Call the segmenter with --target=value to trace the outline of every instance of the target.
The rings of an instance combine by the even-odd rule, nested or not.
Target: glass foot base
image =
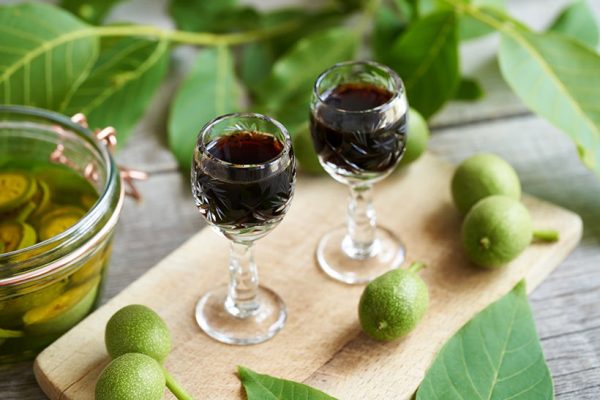
[[[258,344],[271,338],[284,326],[287,316],[285,304],[277,294],[265,287],[259,286],[257,300],[260,305],[258,309],[250,315],[242,318],[234,316],[226,310],[225,303],[228,292],[228,286],[224,285],[208,292],[197,302],[195,314],[196,320],[201,329],[208,335],[218,341],[229,344],[242,345]]]
[[[324,234],[317,247],[317,258],[319,265],[324,272],[334,279],[349,284],[365,284],[391,269],[398,268],[404,260],[405,254],[404,246],[398,237],[385,228],[377,227],[376,232],[377,239],[372,248],[371,254],[367,256],[359,255],[351,255],[346,238],[347,230],[344,226]]]

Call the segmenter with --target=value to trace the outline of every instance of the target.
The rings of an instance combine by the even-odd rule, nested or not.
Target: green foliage
[[[305,37],[336,25],[343,15],[338,9],[325,9],[318,11],[308,11],[300,9],[289,8],[270,12],[261,15],[256,22],[258,27],[265,29],[281,26],[294,26],[293,30],[286,34],[274,37],[266,41],[251,43],[243,48],[242,52],[240,74],[244,83],[256,98],[264,93],[263,86],[268,77],[275,61],[281,57]]]
[[[93,24],[98,24],[102,22],[112,7],[123,0],[62,0],[60,3],[61,7],[73,13],[73,14],[86,21]]]
[[[479,82],[471,78],[463,77],[460,82],[455,94],[454,95],[454,99],[458,100],[467,101],[474,101],[479,99],[484,96],[484,91]]]
[[[402,17],[402,20],[407,21],[413,21],[419,18],[419,4],[420,0],[392,0]]]
[[[475,399],[499,400],[504,399],[553,399],[552,379],[544,359],[527,299],[524,283],[520,283],[509,293],[483,310],[457,332],[444,346],[429,369],[416,394],[416,400],[442,399],[446,400]]]
[[[275,59],[274,50],[269,44],[261,43],[252,43],[244,47],[241,58],[240,77],[250,92],[260,94],[262,86],[268,78]]]
[[[134,126],[144,113],[152,97],[159,86],[166,72],[168,64],[168,45],[166,41],[155,41],[133,38],[124,38],[115,41],[111,40],[103,41],[99,58],[93,67],[88,77],[73,95],[65,106],[65,113],[71,115],[80,112],[86,114],[90,126],[97,127],[112,126],[116,128],[120,139],[120,143],[125,141]]]
[[[63,10],[48,5],[31,3],[12,6],[5,6],[0,9],[0,30],[2,37],[0,48],[0,103],[11,104],[23,104],[56,110],[63,110],[65,105],[85,78],[94,64],[98,54],[99,40],[89,26]]]
[[[561,33],[571,37],[592,48],[596,48],[598,44],[598,40],[599,34],[593,11],[590,8],[586,1],[582,0],[577,0],[564,9],[557,17],[548,30]]]
[[[247,395],[247,400],[279,400],[283,399],[288,400],[334,400],[336,399],[318,390],[303,384],[287,380],[277,378],[267,375],[259,374],[245,367],[239,366],[237,370]]]
[[[220,0],[216,1],[212,0],[171,0],[169,10],[178,28],[187,31],[222,31],[223,27],[222,18],[237,9],[235,7],[237,0]]]
[[[459,20],[459,35],[461,40],[468,40],[480,37],[494,32],[493,28],[483,23],[482,21],[467,14],[461,13]],[[419,5],[419,12],[424,15],[441,10],[451,10],[455,8],[451,3],[445,0],[420,0]],[[505,0],[457,0],[456,3],[481,7],[492,8],[500,10],[505,10]]]
[[[261,14],[258,20],[261,28],[272,28],[276,26],[286,25],[295,28],[282,35],[277,35],[262,43],[271,47],[276,58],[280,57],[292,47],[296,45],[298,41],[312,34],[342,24],[347,14],[336,8],[329,8],[327,7],[319,10],[312,11],[296,8],[285,8]]]
[[[463,40],[467,40],[477,38],[494,32],[494,29],[479,20],[468,15],[461,17],[460,24],[460,38]],[[501,10],[505,9],[505,0],[464,0],[465,2],[478,7],[486,7]]]
[[[352,59],[358,45],[358,36],[344,28],[334,28],[315,33],[299,41],[275,63],[268,78],[262,85],[257,104],[259,110],[273,115],[289,128],[290,132],[294,137],[299,126],[308,119],[309,103],[313,85],[318,74],[337,62]]]
[[[169,119],[169,143],[180,164],[188,167],[196,134],[202,125],[219,113],[238,110],[242,91],[237,82],[241,81],[248,92],[249,109],[270,114],[281,120],[294,136],[302,134],[302,143],[307,144],[306,123],[312,85],[317,75],[336,62],[353,59],[357,53],[363,58],[374,58],[394,68],[404,80],[410,104],[427,119],[451,100],[477,100],[484,94],[477,82],[459,74],[459,41],[498,31],[502,34],[500,60],[503,76],[526,105],[564,130],[574,139],[586,165],[600,173],[600,117],[592,105],[600,93],[598,79],[598,55],[594,49],[598,42],[598,27],[586,2],[577,1],[564,9],[546,33],[535,33],[503,12],[505,0],[389,0],[382,2],[363,0],[336,0],[318,9],[289,8],[263,12],[236,1],[171,0],[169,10],[179,30],[168,30],[144,25],[92,26],[82,21],[100,23],[117,0],[62,0],[61,5],[72,14],[53,6],[35,3],[0,7],[0,102],[31,105],[66,113],[86,111],[93,126],[115,125],[122,140],[127,137],[164,78],[171,48],[176,44],[206,45],[192,73],[176,95]],[[368,48],[360,48],[368,38]],[[233,53],[232,46],[243,46]],[[306,160],[315,161],[310,153]]]
[[[450,11],[439,11],[423,18],[411,25],[404,35],[400,36],[393,45],[388,59],[388,64],[397,71],[404,81],[409,103],[414,108],[427,119],[441,108],[448,100],[452,98],[459,82],[458,41],[456,18],[454,13]]]
[[[597,105],[597,92],[592,88],[600,88],[600,55],[582,44],[557,33],[534,33],[523,28],[510,26],[503,29],[499,55],[500,67],[506,81],[527,106],[550,121],[572,137],[578,147],[582,160],[586,166],[600,174],[600,116]]]
[[[395,12],[392,8],[382,5],[377,11],[375,18],[375,21],[372,40],[373,53],[375,57],[385,63],[386,63],[390,56],[390,51],[393,43],[396,38],[401,35],[406,28],[407,22]]]
[[[215,48],[204,49],[197,58],[190,73],[184,81],[171,106],[168,125],[169,144],[181,167],[188,170],[191,164],[193,151],[198,133],[201,127],[210,120],[220,115],[237,111],[240,107],[241,91],[234,75],[233,58],[230,50],[222,45]]]
[[[311,88],[318,74],[328,67],[338,62],[353,58],[357,45],[358,39],[354,33],[344,28],[336,28],[322,32],[318,32],[300,40],[274,64],[270,75],[263,85],[260,98],[261,102],[270,108],[276,107],[300,93],[306,93],[307,87]]]

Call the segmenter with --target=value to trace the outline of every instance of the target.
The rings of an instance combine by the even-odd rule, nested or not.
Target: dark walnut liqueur
[[[278,157],[284,149],[284,144],[272,135],[254,131],[239,131],[227,136],[220,137],[207,145],[207,150],[213,157],[231,164],[222,166],[231,173],[227,180],[212,176],[199,163],[194,165],[194,194],[199,211],[213,224],[241,229],[274,223],[280,220],[288,207],[292,196],[295,173],[293,154],[290,154],[290,159],[287,166],[275,174],[268,168],[254,168],[250,171],[241,166],[265,164]]]
[[[381,124],[381,118],[385,117],[385,111],[371,113],[347,115],[341,110],[352,112],[372,110],[385,104],[392,99],[393,93],[384,88],[368,83],[347,83],[335,87],[323,100],[324,104],[320,106],[310,115],[311,133],[315,149],[323,161],[336,167],[358,175],[362,172],[383,173],[394,167],[399,160],[404,150],[406,133],[406,116],[383,128],[378,128]],[[357,121],[354,125],[350,121]]]

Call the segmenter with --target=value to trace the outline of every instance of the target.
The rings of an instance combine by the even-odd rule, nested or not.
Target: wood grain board
[[[92,399],[95,381],[108,359],[103,343],[104,326],[112,314],[122,306],[133,303],[147,304],[164,317],[173,334],[174,348],[166,363],[168,369],[199,399],[243,399],[235,369],[236,365],[243,365],[260,372],[305,382],[341,399],[408,399],[417,387],[438,350],[449,337],[477,312],[507,292],[521,279],[527,279],[529,291],[536,287],[576,245],[582,234],[582,222],[576,214],[531,197],[523,198],[538,228],[551,227],[560,231],[561,240],[554,244],[533,244],[514,262],[500,270],[482,270],[469,264],[460,248],[459,235],[461,218],[452,206],[449,191],[449,181],[453,167],[428,153],[405,173],[396,174],[377,186],[375,200],[380,222],[401,235],[408,249],[408,260],[423,260],[430,266],[421,273],[430,287],[430,309],[421,324],[407,337],[392,343],[376,343],[360,332],[356,309],[362,288],[343,285],[327,278],[315,265],[314,252],[319,237],[329,229],[342,223],[345,216],[346,190],[329,178],[305,180],[300,179],[291,209],[281,225],[258,244],[256,249],[262,282],[277,291],[287,303],[289,316],[286,326],[273,340],[256,346],[238,347],[217,343],[202,333],[195,323],[193,312],[196,301],[204,291],[227,280],[227,242],[208,229],[200,232],[121,293],[82,322],[38,356],[34,368],[39,385],[51,399]]]

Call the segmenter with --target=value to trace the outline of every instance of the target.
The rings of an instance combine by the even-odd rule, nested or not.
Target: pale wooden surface
[[[285,328],[273,340],[257,346],[239,347],[220,344],[202,333],[193,317],[194,307],[201,293],[227,280],[228,243],[208,228],[195,236],[142,277],[40,354],[34,367],[38,381],[52,400],[93,400],[94,388],[99,374],[108,360],[104,345],[104,330],[107,321],[114,312],[125,305],[135,303],[146,304],[158,312],[172,329],[174,347],[166,362],[167,368],[184,383],[194,398],[202,399],[242,399],[239,380],[235,375],[236,365],[244,365],[262,372],[306,382],[344,400],[379,399],[408,399],[415,391],[438,350],[448,338],[477,312],[509,291],[518,281],[525,278],[530,289],[535,288],[579,242],[582,230],[581,220],[576,214],[529,197],[524,199],[536,226],[556,228],[562,239],[554,244],[533,244],[519,258],[503,269],[483,270],[470,264],[463,254],[460,243],[461,217],[452,204],[448,187],[453,167],[433,155],[425,155],[405,173],[388,178],[377,188],[375,205],[387,227],[402,236],[408,251],[408,260],[423,260],[429,267],[421,273],[430,290],[430,307],[424,319],[412,333],[403,340],[384,344],[374,342],[361,333],[356,310],[362,287],[350,287],[326,278],[316,265],[314,251],[319,237],[343,221],[346,189],[328,178],[300,179],[291,208],[281,225],[271,234],[257,244],[256,257],[261,273],[261,281],[282,295],[289,311]]]
[[[481,79],[488,92],[487,97],[477,103],[453,103],[434,118],[435,132],[430,148],[444,158],[456,162],[476,151],[495,151],[516,166],[526,191],[575,211],[583,217],[585,230],[582,242],[557,270],[546,279],[530,298],[546,358],[553,375],[557,399],[600,399],[600,267],[600,181],[580,164],[572,144],[565,136],[543,120],[530,116],[498,76],[493,56],[496,39],[488,38],[463,45],[463,69]],[[113,260],[104,298],[110,299],[200,229],[202,224],[191,203],[187,178],[178,173],[173,159],[165,148],[165,126],[166,104],[186,65],[176,56],[170,78],[171,83],[160,94],[127,148],[119,154],[120,161],[154,172],[153,178],[140,186],[146,198],[141,205],[127,203],[118,229]],[[0,366],[0,398],[11,400],[33,400],[46,398],[35,383],[30,362],[9,366]],[[509,2],[512,14],[541,29],[568,0],[513,0]],[[165,8],[162,0],[152,7],[140,0],[124,4],[116,15],[139,16],[143,20],[168,26],[160,10]],[[597,20],[600,16],[600,1],[591,0]]]

